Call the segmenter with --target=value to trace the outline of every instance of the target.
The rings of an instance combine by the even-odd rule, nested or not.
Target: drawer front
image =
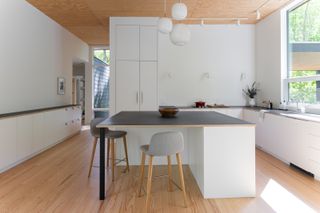
[[[317,149],[308,147],[307,152],[307,159],[312,161],[317,162],[320,164],[320,149]]]
[[[320,134],[316,133],[309,133],[308,136],[308,148],[317,149],[315,150],[320,150]]]

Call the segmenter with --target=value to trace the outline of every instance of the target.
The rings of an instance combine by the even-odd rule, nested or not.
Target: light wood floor
[[[139,171],[138,167],[132,167],[129,174],[119,172],[114,183],[110,183],[111,177],[109,171],[107,178],[107,199],[99,202],[98,195],[98,168],[93,168],[92,176],[88,179],[87,174],[92,145],[92,139],[87,130],[20,165],[0,175],[0,212],[104,212],[143,212],[145,197],[137,197],[138,175]],[[183,197],[181,191],[167,192],[167,178],[159,178],[153,182],[151,212],[273,212],[277,211],[288,212],[306,212],[311,209],[320,212],[320,183],[261,151],[257,150],[256,155],[256,166],[257,198],[223,199],[202,199],[200,192],[187,166],[184,167],[186,185],[189,207],[183,209]],[[156,175],[165,173],[165,167],[157,166],[154,171]],[[173,167],[174,177],[177,181],[177,168]],[[94,165],[97,165],[98,155],[97,153]]]

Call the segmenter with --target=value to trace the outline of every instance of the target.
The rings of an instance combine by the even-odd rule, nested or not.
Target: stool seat
[[[125,131],[119,131],[107,130],[105,134],[105,137],[108,138],[112,139],[112,138],[116,139],[117,138],[121,138],[127,135],[127,132]],[[100,136],[100,134],[96,134],[92,136],[99,138]]]
[[[165,156],[174,155],[177,153],[181,153],[184,149],[184,143],[183,136],[181,132],[167,131],[169,132],[163,132],[154,134],[151,139],[150,145],[142,145],[140,149],[148,155],[155,156]]]
[[[107,167],[109,167],[109,159],[111,159],[112,169],[112,181],[114,181],[115,175],[115,165],[124,160],[126,161],[126,171],[130,172],[129,171],[129,164],[127,146],[126,138],[127,132],[125,131],[114,131],[110,130],[107,128],[105,128],[105,136],[108,140],[107,145]],[[97,128],[97,124],[101,123],[102,121],[106,119],[107,118],[96,118],[91,121],[90,126],[90,131],[93,137],[94,137],[92,153],[91,156],[90,165],[88,177],[90,177],[92,167],[96,148],[97,142],[100,136],[100,130],[101,129]],[[123,143],[125,151],[125,158],[123,159],[116,159],[115,148],[115,139],[119,139],[117,138],[122,138]],[[112,156],[113,157],[109,158],[110,151]],[[116,160],[118,161],[116,164]]]
[[[179,171],[180,180],[181,186],[181,190],[183,191],[185,206],[187,206],[186,192],[185,189],[183,173],[182,164],[180,153],[184,151],[184,141],[183,136],[181,132],[175,132],[171,131],[169,132],[163,132],[154,134],[151,139],[150,145],[143,145],[139,147],[142,152],[141,162],[140,169],[140,186],[138,194],[140,197],[144,178],[145,158],[147,154],[149,157],[148,175],[147,188],[147,194],[145,207],[148,212],[150,205],[151,188],[152,182],[153,158],[156,156],[166,156],[168,161],[168,187],[169,191],[172,191],[172,186],[171,182],[175,182],[172,180],[171,163],[171,155],[176,155]]]

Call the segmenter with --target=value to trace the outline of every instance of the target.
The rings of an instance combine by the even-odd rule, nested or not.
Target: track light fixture
[[[256,12],[256,19],[259,20],[261,19],[261,14],[259,8]]]

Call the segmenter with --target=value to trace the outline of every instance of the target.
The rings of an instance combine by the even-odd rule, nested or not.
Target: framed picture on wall
[[[58,91],[57,89],[58,96],[59,95],[64,95],[65,93],[65,79],[61,77],[58,77],[57,84]]]

